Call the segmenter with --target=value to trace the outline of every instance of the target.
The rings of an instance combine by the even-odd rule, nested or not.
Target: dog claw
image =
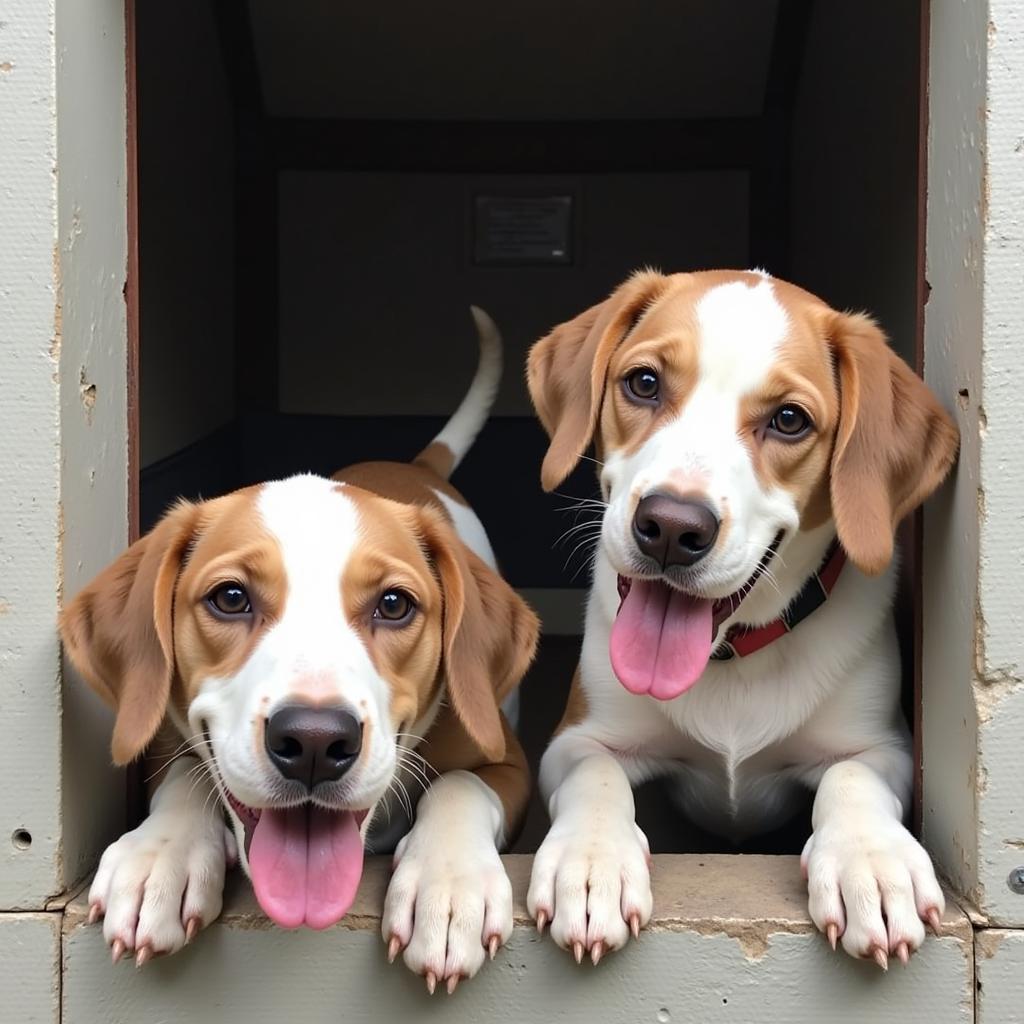
[[[638,914],[632,914],[629,919],[629,924],[631,933],[634,939],[639,939],[640,931],[640,920]]]
[[[584,948],[582,943],[578,941],[573,943],[573,954],[577,965],[581,964],[583,956]]]
[[[839,935],[838,925],[833,922],[827,925],[826,934],[832,950],[834,953],[837,949],[838,933]]]
[[[435,993],[437,981],[436,975],[432,972],[427,972],[425,979],[428,992],[431,996]]]
[[[447,981],[447,993],[450,997],[455,992],[460,980],[460,976],[457,974],[449,977]]]
[[[99,902],[91,904],[88,917],[88,924],[92,925],[98,921],[102,915],[102,910],[101,905]]]
[[[940,916],[937,908],[933,907],[927,912],[927,921],[933,932],[937,936],[941,935],[940,926]]]
[[[201,928],[201,920],[195,916],[191,916],[186,925],[185,944],[191,943]]]
[[[500,937],[497,935],[492,935],[488,942],[488,954],[491,961],[495,959],[500,943]]]
[[[154,955],[151,947],[147,945],[144,945],[137,950],[135,962],[137,968],[142,968]]]
[[[392,935],[389,941],[387,956],[388,963],[392,965],[401,949],[401,941],[397,935]]]
[[[876,947],[872,954],[874,962],[884,971],[888,971],[888,957],[886,951],[879,947]]]
[[[904,967],[908,965],[910,957],[908,946],[905,942],[900,942],[897,946],[895,952],[896,956]]]
[[[116,963],[120,961],[126,951],[126,947],[122,940],[118,939],[115,939],[111,946],[111,955],[112,963]]]
[[[536,925],[539,934],[543,934],[546,925],[548,921],[548,915],[543,909],[537,912]]]
[[[599,963],[605,951],[604,943],[601,941],[597,941],[591,948],[591,956],[592,964],[596,967]]]

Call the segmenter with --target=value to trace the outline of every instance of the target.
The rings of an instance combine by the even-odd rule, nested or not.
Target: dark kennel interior
[[[652,0],[644,5],[442,0],[429,5],[343,0],[181,0],[174,4],[137,0],[135,55],[138,159],[140,527],[145,531],[176,496],[211,496],[245,484],[307,470],[324,473],[362,459],[409,459],[435,434],[464,392],[476,361],[469,303],[489,309],[505,335],[506,372],[495,414],[454,481],[478,510],[512,585],[534,592],[558,590],[567,601],[587,586],[582,556],[557,540],[573,521],[538,485],[545,440],[531,413],[523,379],[524,353],[547,329],[600,299],[633,269],[648,264],[665,270],[759,266],[817,292],[837,307],[866,308],[877,316],[905,358],[916,363],[922,298],[921,4],[827,0]],[[571,675],[579,637],[548,635],[523,692],[524,738],[535,761],[557,719]],[[660,793],[648,793],[643,817],[656,849],[713,849],[716,843],[673,828]],[[566,494],[591,495],[596,486],[586,463],[563,488]],[[535,807],[520,847],[532,850],[544,824]],[[904,602],[905,650],[913,652],[912,606]],[[759,843],[760,850],[792,850],[795,836]]]

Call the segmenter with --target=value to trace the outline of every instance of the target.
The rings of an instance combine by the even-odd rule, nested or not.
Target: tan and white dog
[[[760,272],[710,272],[671,275],[642,271],[597,305],[540,340],[529,353],[528,378],[532,399],[551,440],[541,474],[545,490],[556,488],[594,441],[604,507],[581,658],[562,725],[542,760],[540,781],[553,823],[535,859],[527,905],[541,929],[548,920],[557,944],[596,961],[637,933],[652,911],[647,839],[635,822],[632,786],[665,776],[684,814],[710,831],[737,840],[780,826],[813,789],[813,832],[803,851],[812,919],[833,943],[886,967],[890,955],[905,961],[924,939],[923,920],[936,925],[945,903],[928,856],[904,825],[912,794],[912,747],[901,712],[897,640],[890,612],[895,581],[894,532],[899,521],[938,486],[956,459],[958,431],[931,392],[892,351],[869,317],[836,312],[811,294]]]
[[[171,761],[152,798],[149,817],[106,850],[89,894],[93,920],[104,915],[104,935],[116,959],[135,950],[137,962],[178,949],[220,913],[226,863],[238,856],[266,913],[281,926],[323,928],[339,920],[351,905],[361,876],[364,848],[397,812],[404,829],[383,915],[384,939],[430,987],[472,975],[512,930],[512,896],[497,850],[518,825],[530,790],[525,758],[500,709],[532,661],[539,627],[535,615],[500,577],[483,526],[447,480],[486,420],[501,374],[500,338],[488,317],[474,309],[480,337],[481,361],[466,399],[438,437],[411,465],[367,462],[328,479],[307,475],[255,486],[204,503],[181,503],[72,601],[60,623],[71,662],[117,710],[112,744],[113,760],[122,765],[140,756],[164,725],[172,726]],[[425,788],[410,831],[400,807]]]

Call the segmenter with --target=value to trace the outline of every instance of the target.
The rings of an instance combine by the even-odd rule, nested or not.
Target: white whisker
[[[143,782],[148,782],[167,768],[175,761],[185,756],[199,752],[204,744],[204,736],[200,733],[186,739],[169,755],[163,755],[164,758],[151,774],[145,778]]]
[[[398,797],[407,815],[411,819],[413,816],[413,811],[411,799],[405,786],[403,781],[396,775],[390,784],[396,787],[394,791]]]
[[[406,760],[400,760],[399,763],[401,769],[407,773],[421,785],[424,792],[430,787],[432,781],[423,767],[416,763]]]
[[[567,558],[563,567],[564,570],[568,570],[573,558],[581,551],[585,550],[591,545],[595,544],[599,538],[600,533],[587,537],[577,543]]]

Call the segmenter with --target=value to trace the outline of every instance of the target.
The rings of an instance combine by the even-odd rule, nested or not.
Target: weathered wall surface
[[[57,58],[59,307],[61,312],[60,368],[61,554],[63,599],[69,599],[127,545],[127,470],[126,305],[124,295],[127,256],[126,125],[124,4],[119,0],[95,0],[85,5],[68,0],[57,4],[56,35]],[[124,823],[123,775],[112,770],[108,754],[111,718],[101,704],[69,670],[63,680],[61,767],[61,889],[90,872],[101,849]]]
[[[1024,562],[1024,452],[1020,437],[1019,389],[1024,376],[1024,286],[1024,96],[1024,8],[1013,0],[991,0],[986,34],[988,47],[984,178],[982,184],[982,220],[984,232],[984,291],[982,337],[982,369],[978,413],[980,475],[977,499],[979,520],[978,613],[975,653],[975,694],[979,723],[978,827],[981,847],[978,871],[982,907],[995,923],[1024,926],[1024,893],[1013,893],[1006,881],[1011,870],[1024,864],[1024,776],[1020,759],[1024,746],[1024,610],[1020,580]]]
[[[61,915],[49,913],[0,914],[0,991],[3,995],[2,1019],[20,1024],[58,1024],[60,1017],[61,963]]]
[[[926,311],[926,377],[942,397],[956,408],[963,438],[956,481],[926,510],[924,596],[924,825],[926,840],[956,884],[992,923],[1024,925],[1024,898],[1006,883],[1011,870],[1024,863],[1024,779],[1019,760],[1024,737],[1024,639],[1019,580],[1024,561],[1024,517],[1020,514],[1024,469],[1016,394],[1024,369],[1024,352],[1019,335],[1024,316],[1024,108],[1019,87],[1024,66],[1024,9],[1010,0],[992,0],[988,5],[941,0],[932,4],[928,216],[928,278],[932,288]]]
[[[218,1024],[226,1017],[261,1024],[287,1019],[475,1022],[522,1024],[621,1022],[628,1024],[779,1022],[798,1024],[927,1021],[931,1024],[970,1024],[973,1020],[973,938],[967,917],[955,909],[945,915],[942,939],[931,938],[907,969],[895,966],[885,975],[874,965],[833,953],[808,919],[797,857],[660,856],[654,862],[655,907],[651,928],[625,950],[606,957],[598,967],[579,965],[534,928],[524,906],[530,863],[527,857],[505,857],[516,897],[516,929],[508,946],[450,998],[442,991],[429,998],[423,983],[399,963],[387,967],[378,918],[389,868],[388,857],[369,860],[356,904],[342,925],[323,932],[285,932],[267,925],[246,884],[236,888],[220,921],[181,953],[137,971],[129,960],[112,967],[97,927],[85,924],[85,902],[73,904],[67,917],[63,987],[64,1020],[76,1024],[127,1024],[148,1019],[177,1024]]]
[[[1024,1024],[1024,932],[1019,930],[987,929],[977,933],[976,943],[977,1001],[976,1024]]]
[[[0,749],[0,908],[35,908],[59,888],[60,802],[59,767],[61,673],[55,625],[59,596],[60,567],[59,368],[61,339],[57,293],[57,150],[54,84],[54,0],[8,0],[0,28],[0,122],[4,141],[0,148],[0,489],[0,702],[9,739]]]
[[[124,789],[105,777],[107,722],[96,704],[70,677],[64,692],[56,625],[60,604],[125,545],[127,510],[125,269],[126,253],[124,7],[118,0],[82,4],[10,0],[0,22],[0,320],[0,488],[0,700],[6,732],[0,762],[0,909],[38,909],[88,869],[113,827]]]

